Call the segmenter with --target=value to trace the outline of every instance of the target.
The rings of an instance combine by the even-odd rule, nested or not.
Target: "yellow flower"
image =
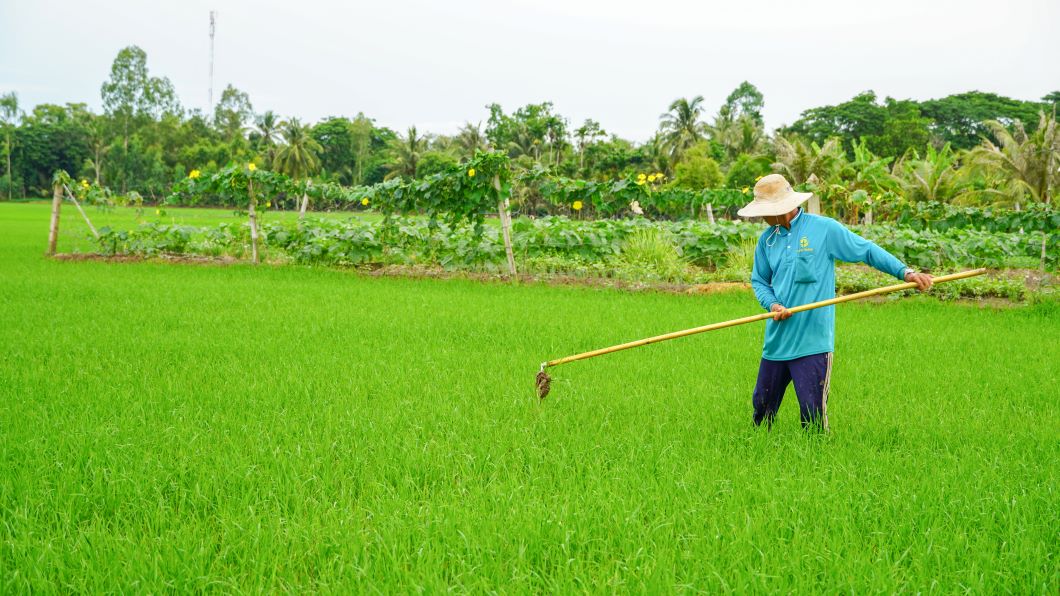
[[[369,200],[366,196],[365,198],[362,198],[361,202],[362,206],[368,206],[369,204]]]
[[[653,174],[647,177],[647,181],[650,182],[654,182],[656,178],[657,177]]]
[[[270,208],[271,206],[271,201],[267,201],[265,205],[266,208]]]
[[[755,182],[757,182],[761,180],[764,176],[760,175],[755,178]]]
[[[193,169],[189,174],[189,178],[193,179],[197,179],[201,176],[201,172],[197,169]]]
[[[476,172],[474,168],[470,168],[467,173],[468,177],[474,177]]]
[[[643,185],[646,183],[645,179],[641,178],[639,178],[636,182],[637,185]]]
[[[84,179],[83,178],[80,182],[81,186],[86,188],[89,187],[89,183]]]
[[[582,201],[578,200],[577,200],[573,202],[572,207],[575,211],[579,211],[582,209],[583,205]]]
[[[160,209],[156,209],[156,215],[160,215],[161,213]]]
[[[664,176],[662,173],[657,172],[655,175],[656,179],[657,179],[661,180]]]
[[[646,177],[646,175],[642,173],[637,176],[638,180],[644,180]]]
[[[252,162],[247,164],[249,165],[247,166],[249,171],[254,171],[257,169],[256,165]]]
[[[749,191],[749,187],[745,186],[746,187],[743,187],[741,192],[743,193],[747,193]]]

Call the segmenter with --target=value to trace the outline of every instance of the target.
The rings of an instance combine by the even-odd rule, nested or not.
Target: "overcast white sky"
[[[364,114],[400,131],[412,123],[429,132],[452,133],[463,121],[485,121],[487,103],[499,102],[508,112],[526,103],[550,100],[576,126],[589,116],[598,120],[607,131],[644,141],[657,128],[659,115],[675,97],[703,95],[710,116],[739,82],[750,79],[765,94],[765,119],[769,129],[793,121],[804,108],[841,102],[868,88],[882,96],[925,99],[976,89],[1033,101],[1060,87],[1060,4],[1057,0],[957,1],[911,0],[806,0],[654,1],[600,0],[394,0],[348,2],[247,0],[0,0],[0,92],[16,91],[25,110],[39,103],[84,102],[99,110],[100,87],[118,50],[133,43],[147,51],[150,73],[171,78],[186,108],[208,108],[209,10],[218,11],[215,53],[215,100],[228,82],[249,93],[256,112],[270,109],[311,122],[330,115]]]

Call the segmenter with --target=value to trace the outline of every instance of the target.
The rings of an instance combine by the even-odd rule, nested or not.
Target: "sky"
[[[767,129],[791,123],[807,108],[838,103],[871,88],[881,97],[929,99],[973,89],[1032,101],[1060,88],[1060,0],[955,1],[759,0],[660,0],[634,2],[625,0],[389,0],[369,2],[202,0],[0,0],[0,93],[15,91],[27,112],[38,103],[84,102],[97,111],[101,108],[100,88],[119,49],[136,44],[147,52],[150,74],[170,78],[185,108],[209,108],[209,11],[217,11],[213,86],[215,101],[228,83],[248,93],[256,113],[270,110],[311,123],[328,116],[364,114],[400,132],[412,125],[431,133],[451,134],[465,122],[486,122],[489,103],[499,103],[509,112],[524,104],[548,101],[577,128],[587,117],[599,121],[605,130],[639,142],[650,138],[672,99],[702,95],[707,116],[713,116],[728,94],[745,79],[764,92]]]

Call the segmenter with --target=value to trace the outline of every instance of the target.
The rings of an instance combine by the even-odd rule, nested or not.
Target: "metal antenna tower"
[[[210,43],[210,54],[209,77],[209,97],[207,111],[212,110],[213,106],[214,54],[215,20],[215,11],[211,10],[210,13],[210,25],[209,29]]]

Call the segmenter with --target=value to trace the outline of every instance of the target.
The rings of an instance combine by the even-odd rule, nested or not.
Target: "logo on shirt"
[[[799,247],[798,252],[812,252],[814,249],[809,247],[809,241],[807,237],[803,236],[799,241]]]

